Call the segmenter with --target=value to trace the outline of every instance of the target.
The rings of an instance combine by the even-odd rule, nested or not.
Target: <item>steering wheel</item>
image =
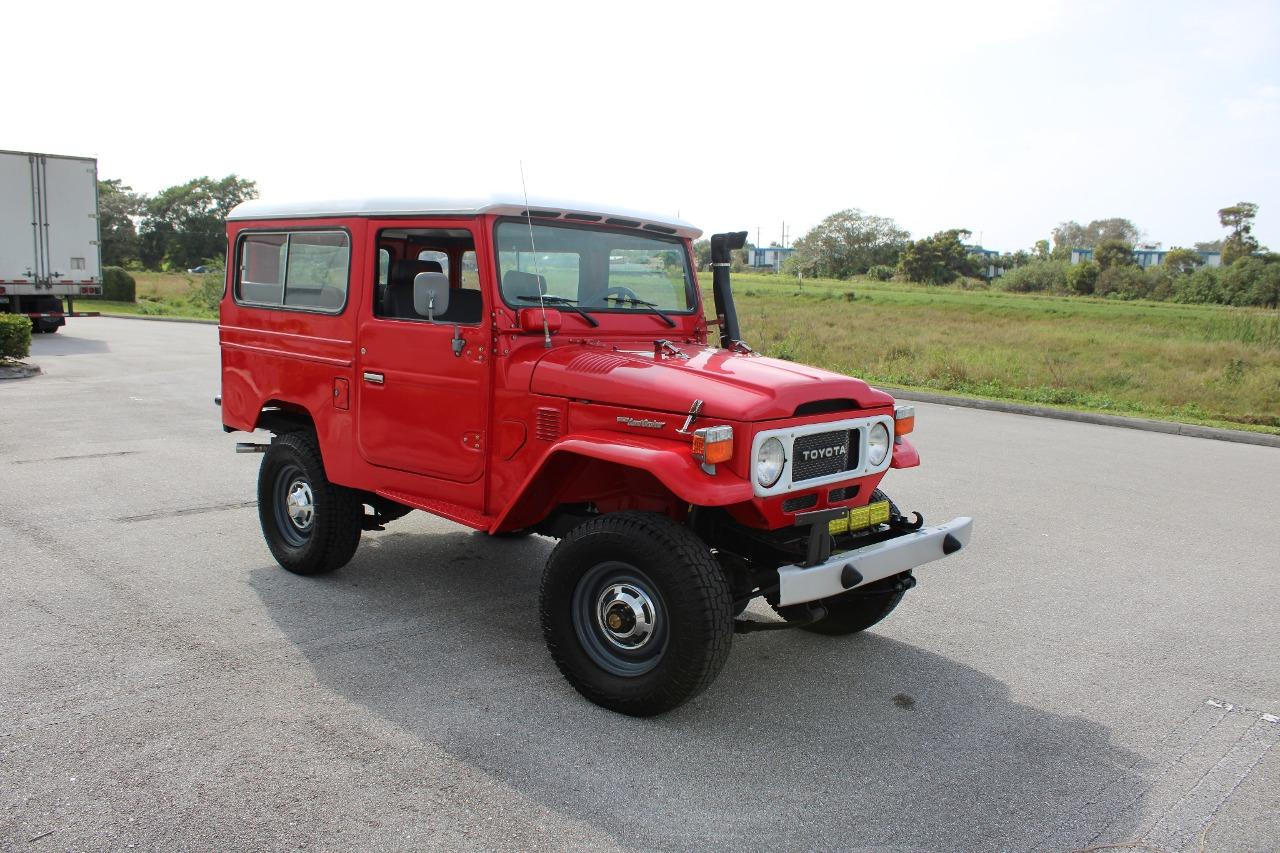
[[[625,301],[629,300],[634,301],[640,301],[638,296],[634,291],[627,287],[623,286],[614,286],[607,288],[602,298],[602,302],[607,303],[610,301],[610,297],[615,294],[620,297]]]

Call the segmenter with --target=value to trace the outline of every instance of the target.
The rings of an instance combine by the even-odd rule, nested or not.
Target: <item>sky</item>
[[[48,0],[7,7],[4,29],[43,36],[7,40],[0,149],[97,156],[100,174],[148,193],[202,175],[238,174],[256,180],[262,197],[287,200],[374,195],[474,196],[519,190],[522,164],[530,196],[577,199],[682,216],[708,232],[746,229],[764,245],[780,239],[784,221],[790,243],[830,213],[850,207],[894,219],[917,237],[954,226],[968,229],[989,249],[1028,249],[1061,221],[1125,216],[1164,247],[1220,238],[1217,209],[1242,200],[1260,204],[1254,235],[1280,250],[1280,4],[1263,2],[1139,3],[1072,2],[738,3],[427,3],[67,3]]]

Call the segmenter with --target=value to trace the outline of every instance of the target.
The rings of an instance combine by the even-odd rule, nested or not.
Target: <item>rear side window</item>
[[[241,236],[240,264],[236,284],[236,297],[239,302],[259,306],[339,313],[346,303],[350,249],[348,234],[341,231],[298,231],[294,232],[251,233]]]

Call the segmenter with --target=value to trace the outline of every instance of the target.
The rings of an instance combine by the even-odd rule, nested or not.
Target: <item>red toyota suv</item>
[[[729,279],[729,254],[746,239],[743,232],[712,236],[713,309],[703,303],[690,244],[702,232],[677,219],[606,208],[509,200],[398,198],[291,204],[244,202],[229,217],[228,285],[220,309],[222,420],[226,431],[270,430],[271,444],[240,444],[238,450],[263,453],[257,493],[262,532],[275,559],[287,570],[307,575],[339,569],[354,557],[362,534],[419,509],[497,537],[537,534],[559,540],[547,561],[539,597],[542,629],[556,665],[579,692],[602,706],[635,716],[662,713],[702,691],[722,669],[735,633],[793,627],[833,636],[862,631],[887,616],[915,583],[913,568],[958,550],[969,541],[973,521],[965,516],[932,528],[904,515],[878,487],[888,470],[920,464],[909,439],[915,412],[859,379],[762,356],[741,340]],[[763,597],[781,618],[770,623],[741,617],[755,597]]]

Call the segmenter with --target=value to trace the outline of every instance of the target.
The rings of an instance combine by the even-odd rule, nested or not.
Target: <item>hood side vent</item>
[[[796,417],[834,413],[861,409],[856,401],[851,399],[837,398],[822,400],[812,401],[801,404],[793,411]]]
[[[561,415],[557,409],[544,407],[536,409],[535,422],[535,435],[538,440],[553,441],[561,435]]]

